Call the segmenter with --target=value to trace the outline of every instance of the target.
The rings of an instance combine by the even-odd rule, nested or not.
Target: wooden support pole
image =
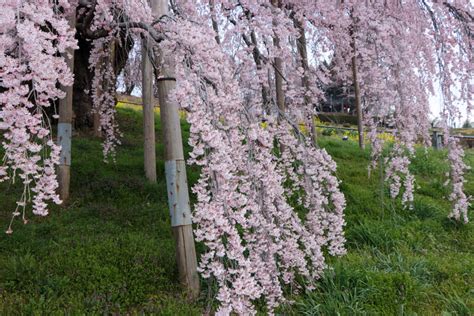
[[[146,44],[150,39],[146,37],[142,39],[142,91],[143,113],[144,143],[144,168],[146,179],[153,183],[157,183],[156,164],[155,133],[155,120],[153,86],[153,67],[147,51],[149,45]],[[152,7],[156,9],[156,5]]]
[[[352,60],[352,66],[353,82],[355,98],[356,108],[357,113],[358,131],[358,135],[359,147],[363,150],[365,147],[363,131],[363,119],[361,103],[360,94],[360,89],[358,79],[358,75],[356,55],[356,47],[354,31],[351,30],[353,54]]]
[[[57,143],[61,146],[60,159],[58,170],[59,196],[65,205],[70,196],[71,160],[71,149],[72,127],[73,105],[73,85],[60,87],[66,92],[65,98],[59,100],[59,116],[57,134]],[[69,48],[65,55],[66,61],[69,68],[74,73],[74,50]],[[74,29],[75,27],[76,16],[74,10],[68,20],[70,27]]]
[[[351,9],[350,16],[352,20],[352,24],[350,27],[349,31],[351,39],[351,47],[353,51],[352,62],[352,66],[353,82],[355,98],[358,126],[358,133],[359,147],[364,150],[365,147],[363,131],[363,117],[361,104],[360,93],[360,89],[358,79],[358,75],[356,54],[357,50],[356,43],[356,29],[357,19],[353,15],[353,13]],[[345,1],[343,0],[340,2],[342,3]]]
[[[180,119],[177,104],[170,102],[169,97],[171,91],[175,86],[174,74],[174,70],[172,57],[159,52],[156,57],[156,64],[162,65],[157,79],[161,119],[165,149],[165,168],[168,196],[168,201],[171,218],[171,222],[176,245],[176,256],[180,280],[182,284],[187,288],[189,299],[195,299],[199,295],[200,289],[199,277],[197,271],[197,262],[191,218],[191,214],[184,156],[180,123]],[[158,4],[155,16],[162,16],[168,14],[168,0],[152,0]]]
[[[283,70],[282,63],[282,59],[278,57],[276,57],[274,61],[276,71],[275,72],[275,82],[276,98],[278,107],[282,112],[286,111],[285,100],[285,95],[283,89],[283,78],[281,74]],[[275,36],[275,41],[279,42],[277,38]]]
[[[93,136],[96,137],[101,138],[102,136],[101,126],[100,121],[100,115],[98,112],[94,112],[93,115]],[[98,92],[101,93],[103,92]]]
[[[305,90],[304,101],[306,106],[311,107],[311,110],[313,110],[313,106],[312,101],[310,94],[311,94],[309,73],[310,73],[308,57],[307,48],[307,42],[305,34],[305,27],[303,23],[299,21],[297,17],[293,16],[293,21],[295,26],[298,30],[299,36],[297,39],[297,49],[300,56],[301,62],[302,67],[304,71],[304,74],[302,78],[302,84]],[[314,119],[314,115],[311,113],[310,117],[308,118],[310,122],[309,122],[311,133],[312,142],[314,147],[317,147],[317,131],[315,125]]]
[[[286,109],[285,104],[285,95],[283,89],[283,75],[282,77],[283,69],[283,62],[281,57],[275,57],[274,60],[275,76],[275,80],[276,102],[278,107],[280,111],[285,112]],[[272,24],[274,28],[274,32],[273,41],[275,47],[280,48],[280,39],[278,35],[278,30],[279,24],[278,26],[276,20],[274,17]],[[281,0],[272,0],[272,5],[279,8],[281,7]]]

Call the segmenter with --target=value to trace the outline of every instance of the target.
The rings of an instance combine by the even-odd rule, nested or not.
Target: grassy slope
[[[446,219],[450,204],[446,199],[447,192],[443,186],[443,174],[446,168],[442,161],[443,152],[420,151],[411,168],[417,176],[418,187],[413,211],[403,210],[399,204],[389,199],[387,189],[382,196],[380,181],[380,173],[375,173],[369,180],[366,169],[369,154],[360,152],[355,142],[346,144],[338,140],[326,139],[321,142],[338,163],[338,173],[347,200],[346,219],[347,223],[346,234],[348,242],[348,254],[344,257],[331,260],[331,264],[334,269],[325,275],[316,292],[303,298],[299,305],[299,312],[314,315],[334,315],[338,310],[342,314],[364,314],[409,315],[416,313],[423,315],[437,315],[446,312],[456,315],[466,315],[474,313],[474,230],[471,224],[466,226],[458,225]],[[473,177],[470,173],[467,190],[470,194],[474,194]],[[468,157],[470,165],[474,165],[474,158],[471,153]]]
[[[77,137],[74,141],[72,197],[70,206],[66,209],[54,207],[47,218],[31,218],[34,223],[24,226],[17,221],[12,237],[0,233],[0,314],[54,314],[68,312],[72,314],[135,313],[174,315],[200,314],[206,303],[187,304],[178,285],[173,254],[173,244],[167,211],[162,144],[158,146],[158,185],[147,184],[143,178],[142,155],[141,114],[130,109],[121,109],[120,122],[125,135],[123,145],[119,148],[116,164],[103,165],[100,141]],[[338,311],[342,314],[409,314],[432,315],[444,312],[466,316],[474,311],[474,233],[473,225],[457,226],[445,218],[449,208],[442,182],[443,165],[440,161],[441,152],[420,153],[413,166],[420,183],[414,211],[402,210],[398,204],[380,194],[380,176],[375,172],[369,180],[366,170],[369,154],[360,152],[355,143],[326,138],[320,142],[336,159],[339,167],[338,172],[348,203],[346,214],[347,222],[348,256],[329,260],[333,268],[324,275],[315,292],[297,297],[294,307],[281,309],[284,314],[332,315]],[[20,190],[2,183],[0,190],[0,223],[5,227]],[[198,170],[190,168],[188,174],[191,184],[198,178]],[[474,178],[470,173],[467,191],[474,195]],[[469,155],[470,165],[474,165],[474,155]]]

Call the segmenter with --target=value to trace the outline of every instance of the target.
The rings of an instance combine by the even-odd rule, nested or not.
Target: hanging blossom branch
[[[89,67],[94,73],[91,90],[93,105],[93,112],[99,114],[100,119],[99,130],[104,133],[103,149],[104,161],[108,161],[109,156],[115,162],[116,149],[120,142],[121,135],[116,120],[116,88],[117,74],[114,68],[114,54],[122,44],[121,33],[125,33],[125,40],[133,35],[137,38],[144,30],[157,42],[162,40],[162,36],[153,27],[159,20],[153,22],[149,5],[145,2],[138,0],[123,2],[100,0],[88,4],[82,3],[87,9],[82,12],[83,18],[79,27],[87,37],[93,39],[93,45],[89,60]]]
[[[335,164],[325,151],[316,149],[300,138],[301,132],[292,132],[297,124],[291,124],[272,115],[266,117],[265,125],[260,124],[264,111],[264,105],[260,100],[258,108],[245,100],[246,82],[240,82],[235,75],[238,67],[215,41],[213,31],[185,20],[166,24],[168,41],[164,42],[167,53],[176,56],[177,87],[174,91],[174,98],[187,112],[187,119],[191,126],[190,144],[193,148],[190,162],[202,167],[201,177],[193,190],[197,196],[193,219],[197,226],[195,233],[197,240],[203,242],[207,248],[200,261],[200,271],[203,277],[216,279],[218,286],[219,314],[227,315],[233,312],[241,314],[255,314],[255,301],[263,297],[271,314],[280,303],[286,302],[283,295],[283,286],[290,283],[297,289],[296,274],[305,277],[309,290],[325,266],[323,251],[327,248],[332,255],[344,255],[343,218],[344,198],[338,187],[338,181],[334,176]],[[290,205],[291,195],[303,193],[299,204],[307,208],[308,212],[303,221],[295,210],[296,205]],[[275,155],[274,139],[278,141],[287,149],[279,156]],[[294,182],[292,190],[284,188],[287,181]],[[239,31],[235,36],[242,37]]]
[[[22,215],[23,222],[27,224],[26,207],[31,201],[33,214],[44,216],[48,214],[47,203],[50,200],[57,204],[62,203],[55,191],[58,186],[54,167],[59,163],[60,148],[53,142],[50,123],[44,109],[51,106],[53,100],[64,97],[64,93],[58,88],[58,84],[66,86],[72,84],[73,78],[63,56],[69,48],[75,49],[74,31],[70,30],[68,23],[61,11],[70,12],[70,6],[67,1],[51,1],[43,0],[32,2],[3,0],[0,17],[0,128],[3,137],[2,145],[5,151],[0,168],[0,182],[20,180],[24,187],[6,233],[12,234],[12,225],[14,218]]]
[[[452,191],[449,196],[449,200],[453,203],[453,208],[448,216],[458,221],[463,221],[464,223],[468,223],[468,209],[470,205],[471,197],[466,196],[464,192],[464,184],[466,181],[464,177],[464,172],[470,168],[463,162],[464,152],[458,142],[453,136],[448,143],[448,159],[450,163],[450,173],[449,171],[450,178],[445,185],[451,183]]]
[[[461,8],[453,9],[450,4],[427,3],[427,1],[397,3],[385,2],[360,4],[356,1],[344,1],[342,5],[336,6],[326,11],[322,10],[323,22],[313,19],[314,25],[322,27],[328,38],[336,47],[334,58],[336,65],[333,69],[345,81],[349,81],[347,56],[356,55],[361,85],[361,95],[365,104],[365,124],[369,130],[367,134],[372,146],[372,162],[369,168],[375,167],[382,153],[384,143],[380,136],[380,127],[388,126],[392,128],[395,141],[393,149],[385,159],[387,167],[386,180],[389,184],[392,198],[402,195],[402,205],[411,208],[414,195],[414,178],[409,169],[410,161],[415,153],[415,145],[421,141],[425,145],[429,145],[429,96],[435,94],[436,78],[439,78],[445,108],[442,113],[445,142],[450,153],[448,159],[451,165],[453,213],[462,215],[451,215],[455,218],[467,218],[468,199],[463,192],[463,176],[466,166],[462,161],[462,150],[450,133],[449,127],[451,122],[459,119],[462,105],[469,111],[472,106],[472,61],[472,34],[468,19],[472,6],[468,4]],[[346,44],[351,41],[347,36],[348,26],[352,27],[358,51],[354,51]]]
[[[451,184],[452,191],[448,198],[454,206],[448,217],[468,223],[468,211],[471,198],[464,193],[464,172],[470,168],[463,162],[464,151],[456,138],[451,134],[450,125],[461,118],[461,106],[466,103],[468,116],[472,108],[473,104],[472,73],[472,62],[474,58],[474,53],[472,49],[472,16],[468,11],[473,9],[472,5],[467,5],[466,11],[448,3],[428,5],[424,0],[422,4],[431,19],[433,28],[438,44],[436,52],[437,67],[443,106],[441,113],[441,125],[444,136],[444,143],[448,149],[448,160],[450,164],[450,170],[448,174],[450,179],[446,181],[446,185]],[[459,91],[454,91],[453,86],[456,82]],[[455,41],[450,40],[452,37]]]
[[[427,21],[420,19],[412,5],[408,4],[401,6],[390,4],[371,4],[360,7],[350,4],[344,9],[351,11],[353,29],[358,50],[350,53],[355,54],[361,81],[361,94],[366,103],[365,123],[369,129],[368,137],[372,145],[372,162],[369,167],[369,171],[376,166],[382,152],[384,143],[379,134],[384,131],[379,126],[391,126],[395,143],[393,148],[385,159],[386,169],[385,179],[390,188],[390,197],[395,198],[401,194],[402,205],[411,209],[414,197],[414,178],[409,169],[410,162],[415,153],[415,145],[421,137],[424,144],[428,144],[429,140],[429,104],[425,89],[431,85],[424,76],[424,68],[417,73],[416,67],[431,61],[429,52],[424,51],[423,45],[429,46],[429,42],[422,37],[415,41]]]
[[[120,139],[121,135],[115,118],[116,112],[115,106],[116,104],[116,86],[115,88],[116,77],[112,63],[111,48],[115,43],[116,38],[113,35],[105,38],[101,38],[94,40],[89,62],[91,70],[93,70],[94,74],[92,85],[92,89],[93,111],[99,114],[100,120],[99,130],[104,132],[103,151],[104,159],[107,163],[107,159],[110,155],[115,162],[116,147],[121,144]]]

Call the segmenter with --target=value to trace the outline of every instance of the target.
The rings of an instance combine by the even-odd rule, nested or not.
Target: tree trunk
[[[214,30],[216,34],[215,37],[217,44],[221,44],[219,33],[219,29],[218,24],[215,17],[215,5],[214,0],[209,0],[209,4],[211,15],[211,23]]]
[[[285,98],[285,94],[283,90],[283,63],[282,58],[278,57],[274,57],[274,66],[275,88],[276,103],[280,113],[286,112]],[[273,43],[276,48],[280,48],[280,39],[277,33],[278,26],[274,18],[272,22],[274,29]],[[281,2],[277,0],[272,0],[272,5],[279,7],[281,6]],[[284,152],[285,148],[284,144],[280,143],[280,153]],[[279,114],[278,118],[281,119],[281,114]]]
[[[74,74],[75,78],[73,88],[73,100],[74,122],[75,128],[85,130],[93,129],[94,123],[94,118],[92,112],[92,98],[90,94],[93,75],[89,68],[89,62],[90,52],[92,47],[90,42],[79,36],[78,37],[78,41],[79,49],[76,50],[74,56]]]
[[[89,68],[89,62],[90,52],[92,48],[92,41],[86,38],[78,30],[77,35],[79,49],[74,52],[74,74],[75,78],[73,88],[73,119],[74,127],[78,129],[90,131],[97,124],[98,116],[94,117],[92,110],[93,104],[90,92],[92,88],[93,73]],[[115,49],[112,49],[113,68],[116,76],[121,72],[127,61],[129,52],[133,46],[133,40],[124,31],[120,35],[120,41],[125,44],[119,45],[115,45]]]
[[[258,49],[258,44],[256,35],[254,31],[252,30],[250,35],[252,46],[253,44],[253,54],[254,60],[256,64],[257,70],[258,71],[260,72],[263,68],[263,64],[262,62],[260,53]],[[263,108],[266,113],[270,113],[270,91],[269,87],[262,83],[261,87],[261,91],[263,103]]]

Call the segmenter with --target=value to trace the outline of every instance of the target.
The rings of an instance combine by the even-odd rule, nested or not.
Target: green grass
[[[103,164],[100,140],[76,136],[73,146],[72,196],[68,208],[52,207],[50,216],[43,218],[30,218],[30,224],[15,223],[13,235],[0,234],[0,315],[33,314],[129,314],[200,315],[206,308],[205,299],[192,303],[187,302],[177,281],[173,243],[167,208],[160,124],[157,117],[158,184],[152,185],[144,181],[141,113],[122,107],[119,118],[124,135],[123,144],[118,150],[116,164]],[[306,315],[474,315],[474,230],[472,225],[459,225],[445,218],[450,209],[443,177],[446,168],[442,160],[444,152],[420,151],[412,166],[418,185],[414,210],[402,210],[399,201],[392,201],[381,186],[379,169],[367,177],[368,152],[361,152],[355,142],[326,137],[319,142],[338,161],[338,176],[347,199],[346,230],[348,253],[345,257],[329,259],[329,268],[321,278],[315,291],[294,297],[295,304],[281,308],[280,314]],[[5,229],[20,187],[0,184],[0,223]],[[474,176],[469,172],[466,190],[474,195]],[[188,168],[188,177],[191,184],[197,180],[198,169]],[[466,160],[474,167],[474,155],[470,151]],[[184,125],[184,137],[188,135],[188,126]]]
[[[405,315],[472,315],[474,311],[474,232],[472,225],[459,225],[446,218],[450,205],[446,198],[448,192],[442,185],[444,181],[443,175],[447,168],[442,159],[446,153],[442,151],[424,150],[420,149],[411,167],[417,178],[418,187],[413,210],[403,210],[399,201],[389,200],[386,190],[381,190],[380,171],[375,172],[368,179],[366,169],[369,153],[360,151],[355,142],[342,142],[334,138],[321,139],[321,145],[338,161],[338,175],[342,182],[342,187],[347,199],[346,219],[347,223],[346,231],[348,254],[341,258],[332,258],[328,261],[331,267],[323,276],[315,292],[297,298],[296,313],[307,315]],[[470,195],[474,193],[473,174],[469,173],[466,189]],[[474,165],[473,153],[469,151],[467,159],[470,165]]]

